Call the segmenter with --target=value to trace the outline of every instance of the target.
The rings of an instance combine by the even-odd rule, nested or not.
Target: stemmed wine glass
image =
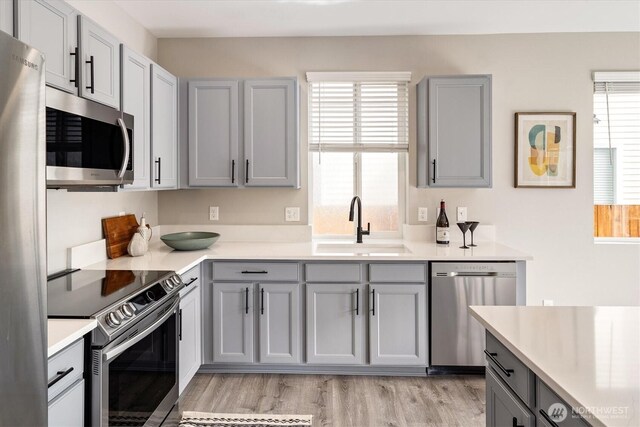
[[[471,225],[465,222],[458,222],[457,224],[459,228],[463,234],[463,244],[464,245],[459,248],[465,249],[469,249],[469,246],[466,245],[466,233],[470,226]]]
[[[471,247],[475,247],[478,245],[474,244],[474,232],[477,227],[479,224],[479,222],[477,221],[466,221],[466,225],[467,223],[469,225],[469,229],[471,233],[471,244],[468,245]]]

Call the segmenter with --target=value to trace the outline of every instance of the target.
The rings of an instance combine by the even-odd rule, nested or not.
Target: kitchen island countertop
[[[517,307],[471,306],[469,311],[481,324],[544,382],[572,407],[577,408],[582,416],[593,426],[640,426],[640,307]]]

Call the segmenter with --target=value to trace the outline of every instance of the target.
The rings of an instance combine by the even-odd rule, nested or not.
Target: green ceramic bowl
[[[176,250],[183,251],[189,251],[209,248],[220,236],[220,234],[212,232],[181,232],[177,233],[173,233],[164,235],[159,238],[168,246]]]

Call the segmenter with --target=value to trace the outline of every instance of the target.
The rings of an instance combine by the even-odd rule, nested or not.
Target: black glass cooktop
[[[132,295],[156,282],[165,276],[172,273],[168,271],[142,271],[120,270],[78,270],[68,274],[50,279],[47,284],[47,309],[49,318],[90,318],[107,307],[116,306]]]

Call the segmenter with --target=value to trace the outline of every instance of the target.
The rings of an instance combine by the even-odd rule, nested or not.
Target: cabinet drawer
[[[573,413],[571,406],[564,401],[541,380],[537,378],[537,414],[538,419],[543,420],[549,425],[553,426],[555,424],[564,427],[588,427],[589,425],[578,415]],[[549,408],[553,405],[553,408]]]
[[[48,388],[48,401],[52,400],[68,387],[83,377],[84,361],[84,340],[80,339],[50,358],[48,362],[48,384],[50,384]]]
[[[213,263],[213,279],[217,281],[231,281],[299,281],[298,263],[251,263],[243,262],[239,263],[231,262]]]
[[[201,278],[200,269],[200,263],[181,275],[181,279],[186,286],[180,291],[181,296],[185,295],[191,290],[200,286],[201,281],[200,276]]]
[[[415,282],[426,282],[426,264],[371,264],[369,267],[369,282],[400,282],[404,283]]]
[[[490,354],[486,355],[488,363],[500,377],[528,406],[533,407],[533,393],[532,393],[534,377],[532,372],[504,346],[494,337],[490,333],[486,333],[486,351]]]
[[[80,427],[84,426],[84,401],[85,381],[81,380],[66,390],[48,405],[48,427]]]
[[[305,270],[306,282],[323,282],[330,283],[334,282],[343,283],[357,283],[362,281],[361,265],[356,263],[336,263],[332,264],[305,264]]]

